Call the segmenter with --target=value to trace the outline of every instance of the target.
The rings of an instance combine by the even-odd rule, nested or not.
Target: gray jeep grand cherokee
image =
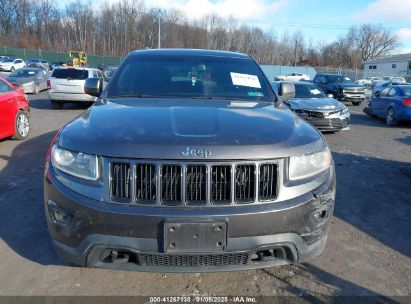
[[[87,79],[85,93],[100,97],[92,107],[61,129],[51,143],[46,162],[44,190],[46,216],[53,243],[60,256],[76,265],[146,271],[216,271],[266,267],[306,261],[320,254],[325,246],[335,199],[335,173],[331,154],[321,134],[285,107],[273,91],[267,79],[252,57],[239,53],[199,50],[146,50],[131,52],[103,92],[100,78]],[[282,95],[293,95],[293,86],[286,83],[280,87]]]

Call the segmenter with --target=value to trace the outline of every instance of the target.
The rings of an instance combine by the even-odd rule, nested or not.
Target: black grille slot
[[[235,173],[235,199],[237,203],[246,203],[254,201],[255,193],[255,175],[254,173],[255,169],[255,165],[237,165]]]
[[[129,202],[131,198],[131,168],[129,163],[111,163],[111,182],[110,186],[111,192],[111,196],[113,200],[121,202]]]
[[[229,204],[231,201],[231,166],[222,165],[220,166],[213,166],[211,174],[211,202],[219,204]]]
[[[161,199],[164,204],[176,205],[181,203],[181,167],[177,165],[163,165],[161,168]]]
[[[137,263],[144,266],[178,267],[207,267],[230,265],[246,265],[248,258],[248,253],[228,253],[224,254],[211,254],[189,255],[177,255],[155,254],[137,254]]]
[[[187,203],[198,204],[206,204],[206,166],[202,165],[188,165],[186,169],[186,189],[185,196]]]
[[[259,198],[263,200],[266,200],[275,199],[277,195],[277,164],[263,164],[260,166],[259,177]]]
[[[156,199],[156,170],[154,165],[148,164],[138,164],[136,167],[136,199],[138,203],[155,203]]]

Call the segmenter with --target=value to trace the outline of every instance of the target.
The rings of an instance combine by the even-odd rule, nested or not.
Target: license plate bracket
[[[227,244],[227,222],[223,221],[206,221],[202,222],[165,222],[164,227],[164,252],[172,253],[183,252],[197,253],[212,252],[221,252]]]

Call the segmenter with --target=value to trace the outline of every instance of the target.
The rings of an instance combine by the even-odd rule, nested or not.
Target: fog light
[[[55,223],[66,225],[70,223],[73,217],[72,215],[63,209],[59,207],[58,207],[56,203],[50,200],[48,202],[49,211],[50,215]]]
[[[323,209],[317,210],[313,212],[313,216],[314,220],[318,222],[322,221],[326,219],[328,215],[328,207],[327,209]]]

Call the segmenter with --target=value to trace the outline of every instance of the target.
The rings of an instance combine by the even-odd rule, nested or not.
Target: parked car
[[[7,59],[8,59],[12,58],[8,56],[0,56],[0,62],[1,62]]]
[[[97,98],[84,93],[84,85],[87,78],[98,77],[105,81],[105,79],[101,71],[93,68],[87,68],[81,67],[77,68],[73,67],[58,67],[53,70],[49,79],[49,89],[48,93],[52,108],[55,109],[62,109],[64,104],[68,102],[75,103],[93,103]]]
[[[292,74],[284,75],[280,75],[275,77],[275,80],[280,81],[295,81],[310,80],[310,76],[305,74],[299,73],[290,73]]]
[[[378,92],[380,92],[386,88],[392,86],[392,85],[396,85],[407,84],[407,83],[400,82],[400,83],[385,81],[380,81],[382,82],[378,82],[373,86],[372,87],[372,92],[371,96],[375,96]]]
[[[30,59],[30,60],[26,62],[26,65],[30,67],[41,67],[46,70],[49,71],[51,69],[49,64],[47,60],[43,59]]]
[[[306,261],[321,253],[325,245],[335,201],[335,172],[331,154],[320,132],[286,108],[275,94],[261,69],[252,57],[234,52],[195,50],[160,49],[136,51],[129,54],[103,93],[101,77],[86,79],[85,91],[97,99],[91,108],[62,128],[52,142],[46,160],[44,190],[45,212],[50,233],[57,252],[71,263],[86,266],[151,271],[216,271],[266,267]],[[281,96],[288,99],[294,95],[294,86],[288,82],[280,85]]]
[[[350,121],[350,114],[348,109],[345,105],[333,98],[324,94],[317,86],[311,83],[303,82],[295,82],[295,98],[284,100],[284,103],[295,113],[310,123],[321,131],[331,131],[333,132],[348,128]],[[278,83],[273,85],[278,85]]]
[[[334,74],[318,74],[314,77],[313,81],[321,90],[327,94],[332,94],[337,100],[350,102],[354,105],[359,106],[366,98],[366,87],[355,83],[345,76]]]
[[[396,85],[391,85],[388,87],[384,88],[381,92],[377,92],[372,98],[369,104],[371,109],[371,113],[376,116],[381,118],[385,118],[386,124],[391,126],[397,124],[402,121],[411,121],[411,84],[398,84]]]
[[[0,71],[7,71],[12,72],[20,68],[22,68],[26,65],[22,59],[21,59],[7,58],[9,59],[4,59],[4,60],[0,62]]]
[[[38,94],[40,91],[47,90],[48,86],[47,85],[48,73],[42,68],[22,68],[13,72],[7,77],[7,81],[17,87],[23,89],[25,93],[29,93]]]
[[[383,81],[385,81],[393,83],[406,83],[406,79],[404,77],[394,76],[384,76],[383,79]]]
[[[51,70],[55,68],[55,67],[62,66],[65,64],[63,61],[51,61],[50,63],[49,61],[50,68]]]
[[[15,87],[3,78],[0,78],[0,139],[10,137],[21,140],[26,138],[29,134],[30,128],[30,124],[29,120],[30,112],[29,101],[22,90]]]
[[[119,68],[113,67],[111,68],[109,68],[104,71],[104,74],[108,82],[109,81],[110,81],[113,76],[114,76],[118,69]]]
[[[366,78],[357,80],[356,83],[363,85],[367,87],[371,86],[373,83],[377,82],[382,81],[382,78],[378,77],[368,77]]]

